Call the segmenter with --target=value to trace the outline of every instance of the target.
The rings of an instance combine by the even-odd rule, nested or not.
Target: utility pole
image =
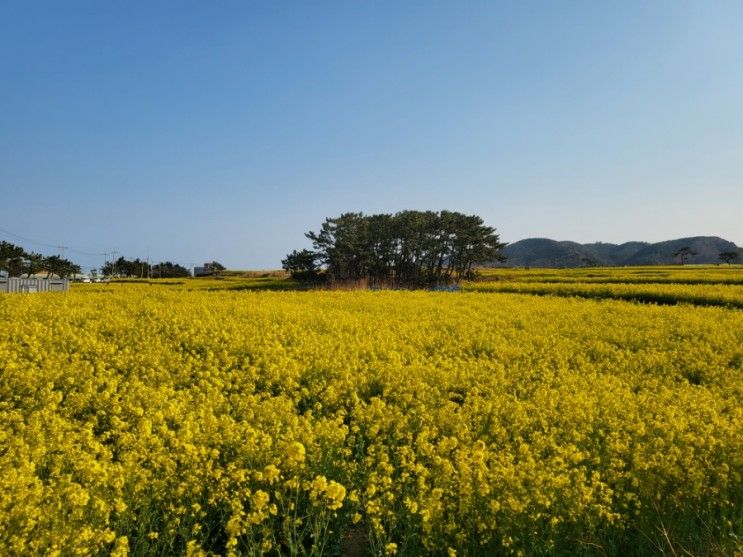
[[[111,253],[112,259],[112,275],[116,275],[116,256],[120,254],[116,251],[114,249]]]

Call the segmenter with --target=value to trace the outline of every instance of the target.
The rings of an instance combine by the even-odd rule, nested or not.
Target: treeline
[[[80,266],[58,255],[46,256],[33,252],[28,252],[21,247],[5,241],[0,241],[0,271],[4,271],[9,277],[20,277],[24,275],[30,276],[40,272],[46,272],[49,279],[53,274],[64,279],[80,272]]]
[[[31,276],[40,273],[46,273],[47,277],[56,276],[63,278],[68,278],[81,273],[81,267],[73,262],[58,255],[46,256],[33,252],[27,252],[24,248],[5,241],[0,241],[0,270],[11,277]],[[130,260],[120,256],[117,260],[106,262],[100,269],[102,275],[110,277],[165,278],[182,278],[191,276],[190,271],[182,265],[168,261],[152,264],[138,258]],[[205,265],[214,269],[221,266],[216,261]]]
[[[504,246],[494,228],[485,225],[479,216],[449,211],[404,211],[394,214],[365,215],[361,213],[345,213],[338,217],[326,219],[318,232],[308,232],[305,236],[313,242],[313,250],[292,251],[281,263],[295,278],[309,280],[325,279],[332,281],[368,279],[412,286],[450,283],[472,276],[474,266],[504,260],[502,250]]]
[[[110,276],[133,278],[185,278],[191,275],[189,270],[185,267],[179,264],[167,261],[154,264],[138,259],[129,260],[120,256],[117,260],[106,262],[101,269],[101,273],[105,276]]]

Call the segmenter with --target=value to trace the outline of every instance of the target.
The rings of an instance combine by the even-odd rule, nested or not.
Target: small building
[[[217,274],[221,271],[225,270],[225,267],[219,263],[214,261],[204,263],[202,266],[197,266],[193,267],[193,277],[200,277],[209,276]]]
[[[0,292],[17,293],[56,292],[66,292],[69,288],[69,279],[37,278],[32,278],[10,277],[8,278],[0,278]]]

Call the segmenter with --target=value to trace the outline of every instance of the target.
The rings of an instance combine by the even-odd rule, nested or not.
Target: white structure
[[[0,292],[19,292],[24,293],[57,291],[60,292],[68,291],[69,287],[69,279],[23,278],[12,277],[10,278],[0,278]]]

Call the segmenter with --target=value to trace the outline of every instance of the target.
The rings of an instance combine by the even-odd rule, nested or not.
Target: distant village
[[[210,276],[226,268],[216,261],[207,262],[200,266],[193,267],[193,271],[179,264],[168,261],[151,263],[147,260],[119,258],[106,261],[102,267],[92,269],[88,272],[83,272],[80,266],[59,254],[49,256],[27,251],[22,247],[6,241],[0,241],[0,292],[25,292],[67,290],[69,282],[92,283],[107,283],[113,278],[177,278]]]

